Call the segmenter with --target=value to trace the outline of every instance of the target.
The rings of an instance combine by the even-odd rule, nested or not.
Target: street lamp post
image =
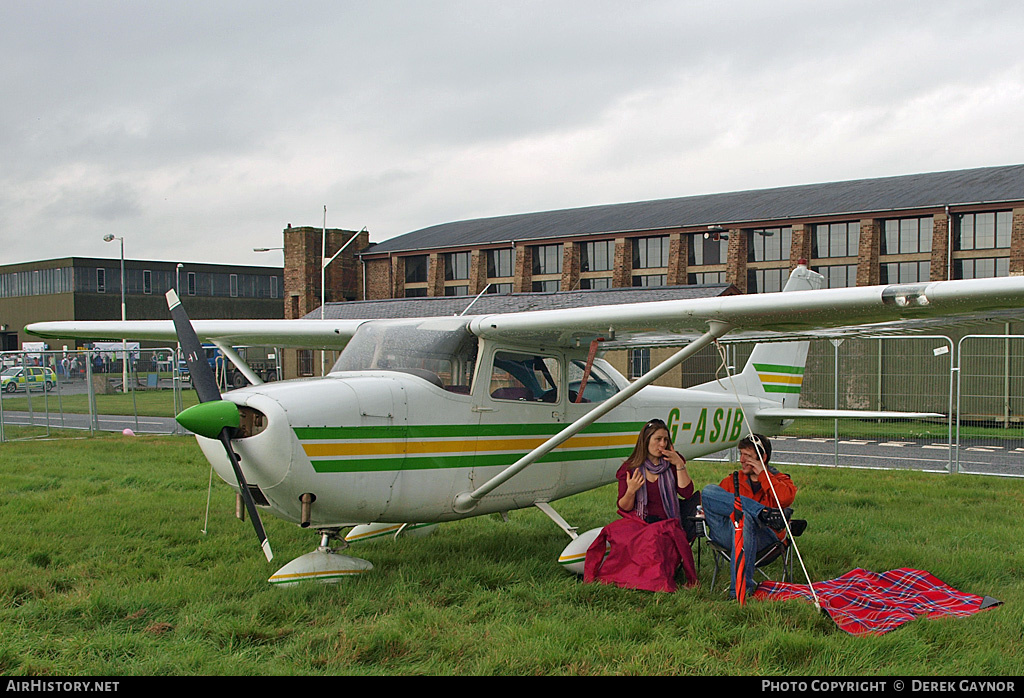
[[[126,321],[125,280],[124,237],[116,236],[112,234],[108,234],[103,237],[104,242],[110,242],[117,239],[120,243],[121,301],[121,317],[122,323]],[[126,338],[122,337],[122,392],[127,393],[128,389],[127,351]]]

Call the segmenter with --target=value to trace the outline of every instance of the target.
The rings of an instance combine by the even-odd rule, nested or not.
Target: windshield
[[[478,341],[467,329],[465,320],[451,318],[433,318],[425,320],[373,321],[361,325],[340,355],[331,371],[388,370],[405,371],[422,377],[453,392],[468,392],[476,362]]]
[[[6,377],[10,377],[15,376],[20,374],[22,369],[18,368],[9,368],[4,370],[0,376]]]

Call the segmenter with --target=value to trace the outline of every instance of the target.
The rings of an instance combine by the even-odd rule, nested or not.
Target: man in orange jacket
[[[734,538],[732,521],[737,481],[744,515],[743,553],[747,596],[751,595],[756,585],[754,565],[757,551],[786,536],[782,509],[792,505],[797,489],[789,476],[768,465],[771,455],[771,443],[764,435],[754,434],[738,442],[741,470],[724,478],[720,485],[708,485],[701,491],[701,502],[709,535],[714,542],[729,551],[733,562],[730,594],[736,596],[736,556],[732,546]]]

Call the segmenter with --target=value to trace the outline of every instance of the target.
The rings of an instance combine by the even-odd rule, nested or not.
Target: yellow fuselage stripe
[[[375,442],[365,442],[351,441],[324,443],[303,443],[303,449],[310,458],[335,456],[384,455],[395,453],[398,446],[403,453],[412,454],[460,453],[480,453],[531,450],[545,442],[547,438],[531,437],[495,439],[491,438],[429,441],[425,440],[405,441],[386,440]],[[584,448],[626,446],[635,444],[636,435],[605,435],[574,437],[563,444],[560,448]]]
[[[785,384],[789,384],[802,385],[803,376],[790,376],[778,375],[758,374],[762,382],[766,383]]]

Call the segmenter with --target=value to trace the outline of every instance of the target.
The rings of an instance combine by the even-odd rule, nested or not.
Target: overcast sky
[[[369,228],[373,242],[442,222],[512,213],[1024,162],[1024,3],[1016,0],[675,2],[375,0],[204,1],[0,0],[0,264],[67,256],[118,257],[118,248],[101,240],[106,233],[124,237],[126,256],[138,259],[280,265],[281,252],[253,253],[253,246],[279,246],[285,225],[322,225],[352,229]]]

